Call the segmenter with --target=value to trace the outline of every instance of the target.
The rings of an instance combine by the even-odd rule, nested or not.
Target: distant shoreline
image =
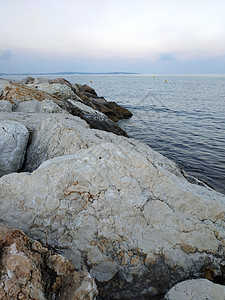
[[[44,73],[45,72],[38,73],[33,72],[35,73],[30,72],[32,73],[0,73],[0,76],[11,75],[77,75],[107,75],[105,74],[114,75],[112,74],[117,75],[118,73],[118,75],[122,74],[126,75],[133,74],[138,74],[140,73],[128,72],[58,72]]]

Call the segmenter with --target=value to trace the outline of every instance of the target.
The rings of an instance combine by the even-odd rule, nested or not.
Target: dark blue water
[[[154,79],[152,75],[106,75],[83,75],[63,76],[73,83],[86,83],[92,85],[98,94],[105,97],[109,101],[115,101],[131,110],[135,116],[128,120],[120,121],[120,125],[130,136],[138,139],[146,143],[156,150],[174,161],[189,174],[207,183],[213,187],[218,191],[225,193],[225,75],[179,75],[175,76],[169,75],[156,75]]]

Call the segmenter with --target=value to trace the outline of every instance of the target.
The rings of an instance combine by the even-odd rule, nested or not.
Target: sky
[[[145,73],[225,73],[225,0],[101,0],[0,0],[0,9],[1,13],[0,24],[0,73],[61,72],[67,71],[72,72],[115,72],[119,71]]]

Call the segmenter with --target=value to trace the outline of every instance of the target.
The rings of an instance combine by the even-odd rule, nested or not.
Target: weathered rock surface
[[[179,283],[172,288],[165,296],[165,300],[219,300],[224,300],[225,298],[225,286],[219,285],[220,284],[215,284],[210,281],[206,279],[192,279],[194,280],[189,280]]]
[[[95,278],[100,292],[99,299],[153,299],[164,295],[175,283],[191,278],[205,277],[218,282],[218,278],[224,281],[225,229],[224,221],[225,213],[225,196],[212,190],[195,180],[190,179],[172,162],[142,143],[106,132],[93,129],[84,121],[74,115],[93,120],[100,126],[100,120],[107,127],[109,123],[106,116],[81,102],[73,99],[62,99],[34,88],[0,80],[1,100],[11,102],[14,112],[0,112],[0,122],[7,120],[7,126],[12,126],[13,121],[19,122],[16,127],[26,126],[30,133],[29,143],[22,169],[33,173],[16,173],[5,175],[0,178],[0,201],[1,223],[23,230],[30,236],[53,248],[71,260],[76,269],[88,270]],[[30,265],[40,269],[41,284],[33,285],[38,294],[39,299],[65,298],[82,299],[77,293],[77,286],[72,284],[73,280],[80,282],[71,264],[67,273],[63,273],[66,267],[58,264],[64,259],[57,254],[33,253],[34,259],[30,261],[30,254],[20,247],[16,247],[16,253],[10,253],[15,249],[14,240],[5,251],[0,264],[3,268],[0,286],[3,299],[10,293],[20,299],[33,296],[30,282],[28,291],[22,287],[37,274],[26,266],[29,260]],[[36,81],[29,78],[25,81],[30,84],[64,85],[72,91],[82,91],[80,85],[72,86],[60,78],[51,83],[45,80]],[[78,291],[96,291],[92,281],[88,274]],[[91,93],[93,100],[97,97],[89,86],[85,86],[83,97],[93,105],[97,104],[88,97]],[[42,262],[37,266],[41,259],[45,260],[44,274],[42,270]],[[17,258],[17,251],[24,253]],[[88,300],[96,292],[90,292]],[[17,267],[20,259],[23,266]],[[6,270],[11,264],[14,269]],[[11,293],[7,286],[13,287]],[[8,132],[3,129],[3,136]],[[9,157],[2,160],[9,162]],[[70,113],[63,113],[62,109]],[[14,281],[10,286],[12,277]]]
[[[46,100],[40,101],[36,100],[32,100],[30,101],[22,102],[18,102],[13,108],[13,112],[17,112],[34,113],[64,113],[68,114],[68,112],[67,111],[62,109],[59,105],[54,102],[50,100]],[[3,99],[0,103],[0,104],[4,101]]]
[[[4,89],[8,86],[10,86],[10,82],[4,79],[0,78],[0,97],[2,94]]]
[[[150,149],[148,146],[145,147],[137,141],[132,139],[121,139],[114,134],[96,130],[90,130],[88,125],[83,121],[78,118],[70,116],[66,116],[64,117],[58,114],[53,116],[49,114],[44,119],[38,117],[42,115],[35,114],[35,121],[39,122],[35,127],[35,131],[30,142],[29,148],[28,148],[24,165],[24,171],[32,171],[39,167],[44,161],[58,156],[74,154],[81,149],[91,148],[91,146],[100,144],[103,142],[111,142],[119,146],[121,142],[129,148],[136,147],[142,151],[147,150],[147,153],[152,155],[152,157],[160,156],[160,161],[163,161],[165,165],[171,169],[176,170],[176,165],[159,154]],[[29,128],[32,126],[33,120],[27,119],[22,121],[18,116],[17,120],[24,123]],[[178,168],[176,173],[179,173]]]
[[[98,111],[103,113],[108,116],[111,120],[116,121],[120,119],[127,118],[131,118],[132,114],[129,110],[120,106],[114,102],[107,102],[104,97],[99,97],[93,88],[86,84],[82,85],[77,85],[73,87],[70,82],[62,78],[58,78],[50,80],[50,79],[39,78],[35,79],[31,77],[28,77],[21,81],[21,83],[28,84],[28,86],[43,91],[52,95],[62,100],[72,99],[81,102]]]
[[[119,120],[124,118],[128,118],[132,117],[132,113],[127,109],[122,107],[114,102],[107,102],[104,97],[99,97],[93,88],[86,84],[84,85],[76,85],[75,88],[75,92],[84,103],[92,108],[97,110],[105,114],[109,118],[113,121],[117,122]]]
[[[7,106],[13,105],[12,110],[16,112],[35,113],[53,113],[57,112],[61,113],[66,111],[75,116],[78,116],[83,119],[93,128],[103,130],[109,132],[113,132],[118,135],[122,135],[127,136],[126,132],[122,129],[105,115],[97,110],[95,105],[91,105],[87,106],[86,103],[82,103],[82,100],[75,94],[75,90],[69,82],[64,79],[60,78],[52,80],[46,79],[34,79],[30,78],[26,78],[23,82],[28,82],[28,84],[24,85],[13,82],[9,82],[4,80],[0,80],[0,88],[2,85],[2,92],[0,95],[0,100],[5,102],[0,107],[6,105],[6,101],[11,103]],[[3,111],[8,111],[4,107]]]
[[[65,100],[70,99],[83,102],[82,101],[73,91],[68,85],[59,83],[54,83],[48,84],[50,83],[43,83],[37,84],[33,83],[35,84],[30,84],[27,86],[43,91],[52,95],[60,99],[61,100]]]
[[[29,133],[26,127],[22,124],[17,122],[8,121],[0,122],[0,176],[14,172],[15,172],[21,169],[24,159],[27,144],[29,136]]]
[[[46,161],[32,173],[9,174],[0,178],[0,202],[1,218],[5,223],[23,230],[32,237],[50,245],[72,260],[76,268],[86,268],[96,278],[102,299],[142,299],[165,293],[172,286],[181,280],[192,277],[209,277],[214,278],[223,275],[224,255],[224,234],[225,196],[210,189],[189,183],[174,164],[142,143],[111,134],[107,137],[107,133],[76,127],[60,122],[57,130],[55,120],[45,120],[40,127],[40,131],[34,139],[33,150],[35,145],[35,138],[40,144],[39,154],[44,148],[48,154],[63,155]],[[75,154],[64,156],[63,144]],[[49,142],[44,134],[49,127]],[[51,135],[55,132],[56,138]]]
[[[9,101],[3,100],[1,100],[0,103],[0,112],[3,112],[1,111],[6,112],[12,112],[12,105]]]
[[[41,300],[53,299],[90,300],[94,299],[97,294],[96,284],[88,272],[77,272],[71,262],[64,257],[42,246],[41,243],[27,237],[22,231],[11,229],[0,224],[0,247],[1,251],[0,262],[1,267],[0,278],[0,299],[36,299]]]
[[[32,113],[16,112],[10,113],[4,112],[0,112],[0,121],[15,121],[21,123],[26,126],[28,130],[32,133],[36,131],[41,122],[49,118],[56,118],[56,119],[64,121],[65,120],[74,124],[81,124],[83,127],[90,128],[90,127],[85,121],[78,117],[68,114],[55,113],[54,115],[51,113]]]
[[[27,101],[36,100],[40,101],[48,99],[49,100],[55,101],[56,98],[51,95],[44,92],[36,89],[34,88],[28,87],[24,85],[13,83],[9,83],[8,81],[8,85],[6,85],[3,91],[1,96],[1,100],[5,100],[10,102],[13,104],[15,104],[19,102]]]
[[[109,102],[105,104],[106,107],[114,111],[115,116],[119,119],[123,119],[132,117],[132,113],[127,109],[120,106],[116,103],[114,102]]]

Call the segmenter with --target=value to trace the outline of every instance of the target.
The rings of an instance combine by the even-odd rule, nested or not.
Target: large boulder
[[[79,91],[85,93],[86,92],[94,96],[97,96],[97,94],[95,90],[91,87],[86,84],[85,84],[81,86],[80,86],[79,90],[81,90]]]
[[[93,300],[97,294],[96,284],[88,272],[77,272],[71,262],[64,257],[42,246],[40,242],[31,239],[22,232],[2,225],[0,223],[0,245],[1,251],[0,262],[1,266],[0,279],[0,299],[35,299],[42,300],[55,299],[64,300],[68,299],[73,300]]]
[[[225,286],[219,285],[220,284],[215,284],[212,282],[206,279],[194,279],[192,280],[188,280],[177,284],[166,294],[165,299],[166,300],[220,300],[224,300],[225,298]]]
[[[49,138],[49,150],[47,146],[47,138],[41,146],[49,153],[57,147],[62,148],[56,155],[62,155],[46,161],[37,169],[31,173],[10,174],[0,178],[0,201],[1,219],[7,224],[23,230],[32,237],[53,247],[72,260],[76,268],[88,269],[96,279],[99,289],[101,299],[144,299],[165,293],[172,286],[185,278],[211,276],[212,279],[223,275],[224,265],[224,232],[225,196],[208,188],[188,182],[176,165],[140,142],[111,134],[107,140],[105,133],[83,127],[83,141],[81,128],[77,130],[77,139],[73,128],[68,128],[68,143],[61,123],[58,132],[54,122],[47,121],[42,123],[37,141],[41,142],[41,132],[46,132],[48,124],[50,136],[56,131],[56,138]],[[75,153],[73,155],[63,155],[63,143]],[[60,144],[60,131],[63,142]],[[70,133],[74,138],[69,141]]]
[[[122,107],[116,103],[114,102],[107,102],[109,103],[105,104],[106,107],[114,111],[115,116],[119,119],[124,119],[132,117],[132,113],[127,109],[123,107]]]
[[[38,128],[39,125],[40,127],[41,122],[49,118],[55,119],[53,118],[55,118],[60,121],[67,121],[72,123],[73,124],[81,124],[83,127],[90,128],[90,127],[85,121],[78,117],[74,116],[70,114],[55,113],[54,115],[51,113],[33,113],[15,112],[11,113],[5,112],[0,112],[0,121],[15,121],[25,125],[30,133],[35,133]]]
[[[17,122],[11,121],[2,121],[0,124],[0,176],[14,172],[16,172],[20,170],[22,166],[23,162],[29,137],[29,133],[26,127],[22,124]]]
[[[44,161],[55,157],[74,154],[79,150],[89,148],[95,145],[101,144],[103,142],[112,142],[116,145],[120,145],[120,143],[130,148],[141,149],[142,153],[147,150],[147,153],[156,159],[156,156],[160,157],[160,162],[164,161],[164,165],[175,171],[177,166],[159,154],[150,149],[149,147],[144,145],[133,139],[120,138],[120,137],[111,133],[107,133],[103,131],[95,130],[94,129],[90,130],[88,125],[83,121],[75,117],[69,116],[64,117],[58,114],[53,116],[49,114],[44,118],[40,118],[41,115],[35,114],[35,119],[38,123],[32,130],[33,134],[28,147],[23,170],[31,172],[38,168]],[[29,128],[33,125],[33,120],[27,117],[25,121],[23,117],[24,124]],[[22,121],[19,115],[18,115],[16,120]],[[176,173],[179,173],[178,168]]]
[[[68,85],[59,83],[43,83],[37,84],[33,83],[35,84],[30,84],[27,86],[43,91],[52,95],[56,97],[61,100],[73,99],[74,100],[79,101],[83,102],[82,101],[73,91]]]
[[[75,91],[76,93],[83,102],[87,105],[107,115],[107,117],[116,122],[121,119],[128,118],[132,117],[133,114],[128,109],[124,108],[116,103],[114,102],[107,102],[105,98],[103,97],[99,97],[93,88],[86,84],[84,85],[76,85],[75,87]]]
[[[9,83],[8,81],[8,85],[5,86],[1,95],[0,100],[5,100],[11,102],[12,104],[16,104],[17,102],[21,102],[33,100],[37,100],[40,101],[48,99],[54,101],[56,98],[53,96],[42,91],[38,90],[34,88],[28,87],[27,86],[15,83]]]
[[[44,100],[40,101],[36,100],[29,100],[31,101],[19,102],[13,107],[13,112],[17,112],[34,113],[57,113],[68,114],[67,110],[62,109],[58,104],[50,100]],[[1,101],[0,102],[0,106],[2,102],[5,100],[3,100]],[[10,102],[6,101],[7,102],[11,104]]]

